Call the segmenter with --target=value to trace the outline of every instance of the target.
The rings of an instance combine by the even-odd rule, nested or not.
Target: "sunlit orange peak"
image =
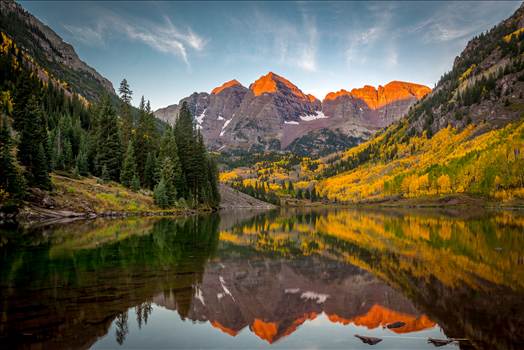
[[[280,87],[284,87],[288,89],[296,96],[304,100],[310,100],[310,97],[306,96],[299,88],[286,79],[270,71],[269,73],[261,77],[249,86],[254,95],[257,96],[267,93],[273,93],[277,92]]]
[[[317,99],[314,95],[310,94],[307,94],[307,96],[310,102],[315,102]]]
[[[429,87],[422,85],[413,83],[398,81],[393,81],[383,86],[378,85],[378,88],[368,85],[366,85],[361,88],[355,88],[349,91],[343,89],[337,92],[331,92],[326,95],[325,100],[334,100],[342,96],[350,96],[358,99],[364,102],[370,109],[375,109],[399,100],[409,99],[414,97],[419,100],[432,91]]]
[[[235,79],[226,82],[220,86],[215,88],[211,91],[211,94],[218,94],[224,90],[231,87],[239,85],[242,85]]]
[[[273,343],[277,334],[278,328],[276,323],[272,322],[266,322],[259,319],[255,319],[250,327],[253,332],[260,338],[269,342],[269,343]]]
[[[344,318],[334,314],[328,315],[328,319],[333,322],[340,323],[345,325],[352,323],[358,326],[364,326],[369,329],[373,329],[382,326],[384,327],[391,323],[401,321],[405,323],[405,325],[391,330],[396,333],[407,333],[431,328],[435,326],[435,322],[431,321],[426,315],[417,316],[403,313],[392,310],[377,304],[374,304],[366,314],[349,319]]]
[[[222,324],[217,321],[212,321],[211,324],[214,327],[229,335],[234,337],[235,336],[239,333],[238,332],[232,329],[222,325]]]
[[[349,91],[342,89],[337,92],[331,92],[326,95],[325,100],[334,100],[341,96],[348,95],[350,96],[351,94]]]

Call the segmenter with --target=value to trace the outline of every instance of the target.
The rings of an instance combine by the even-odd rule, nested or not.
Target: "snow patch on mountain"
[[[227,126],[228,126],[232,119],[228,120],[227,119],[222,127],[221,131],[219,136],[221,137],[225,134],[225,130]]]
[[[328,116],[324,115],[325,114],[321,111],[317,111],[315,112],[317,113],[308,115],[302,116],[300,116],[300,119],[304,121],[313,121],[313,120],[329,118]]]
[[[204,109],[204,110],[199,116],[195,117],[197,126],[197,128],[202,129],[202,125],[204,117],[205,117],[205,112],[206,114],[207,109]]]
[[[329,296],[328,294],[322,294],[311,291],[307,291],[301,294],[301,299],[312,300],[316,301],[319,304],[321,304],[325,302]]]

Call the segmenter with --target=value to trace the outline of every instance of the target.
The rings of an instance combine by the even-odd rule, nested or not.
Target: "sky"
[[[393,80],[411,81],[433,87],[443,73],[449,70],[469,39],[489,29],[512,14],[519,6],[521,2],[469,2],[234,2],[66,2],[20,1],[21,5],[74,46],[80,58],[112,82],[116,89],[123,78],[127,79],[134,93],[133,104],[137,105],[142,95],[150,101],[154,110],[175,103],[194,92],[207,92],[229,80],[236,79],[247,87],[258,78],[270,71],[285,77],[306,93],[311,93],[321,100],[328,92],[360,87],[364,85],[383,85]]]

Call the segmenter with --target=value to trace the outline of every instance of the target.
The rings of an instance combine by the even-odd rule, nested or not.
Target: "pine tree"
[[[160,173],[160,181],[164,180],[166,194],[168,199],[169,204],[172,205],[175,201],[177,197],[175,185],[175,170],[174,165],[170,157],[166,157],[163,162]]]
[[[38,149],[36,155],[32,158],[31,179],[31,184],[42,189],[51,190],[51,181],[48,172],[48,166],[46,154],[45,149],[42,143],[38,143]]]
[[[104,165],[102,166],[101,175],[101,179],[105,182],[107,182],[111,180],[111,176],[106,165]]]
[[[195,172],[193,159],[195,142],[195,136],[192,117],[186,102],[184,102],[180,109],[177,121],[174,127],[174,134],[177,146],[181,169],[185,182],[185,186],[181,190],[180,196],[188,199],[194,185],[194,174]]]
[[[126,79],[125,78],[120,82],[119,92],[121,100],[126,104],[130,104],[132,99],[132,96],[133,92],[132,92],[128,83]]]
[[[143,95],[140,104],[139,116],[136,131],[134,143],[135,149],[135,153],[138,175],[143,183],[145,180],[145,165],[148,153],[153,151],[158,148],[158,137],[155,123],[155,119],[152,113],[147,107]]]
[[[0,190],[3,190],[11,196],[15,198],[22,198],[25,193],[25,179],[24,179],[20,168],[14,155],[14,147],[9,126],[8,124],[7,117],[2,116],[0,130]],[[6,106],[4,104],[2,108],[3,110]]]
[[[137,177],[136,166],[136,162],[134,152],[134,147],[131,141],[128,145],[127,151],[125,156],[120,175],[120,181],[123,185],[127,187],[131,187],[134,178]],[[138,186],[140,188],[140,182]]]
[[[173,164],[174,172],[174,185],[178,195],[182,195],[184,192],[185,194],[186,184],[182,169],[177,145],[173,129],[167,127],[160,142],[159,158],[162,162],[167,157],[171,158]]]
[[[165,179],[160,179],[159,183],[155,186],[153,196],[155,204],[162,208],[166,208],[170,206],[170,202],[167,193],[166,184],[164,180]]]
[[[79,174],[83,176],[87,176],[89,173],[89,166],[87,150],[87,144],[84,136],[80,143],[78,154],[76,158],[76,167],[78,168]]]
[[[95,162],[99,175],[105,165],[105,167],[110,179],[115,181],[119,180],[122,161],[121,145],[116,116],[111,104],[108,96],[104,96],[99,110],[98,127],[96,139],[97,148]]]
[[[133,126],[134,128],[131,108],[132,92],[126,79],[124,78],[120,85],[119,92],[121,101],[120,110],[120,116],[122,120],[122,141],[123,149],[126,150],[129,142],[131,141]]]
[[[158,176],[157,176],[159,169],[157,169],[157,161],[155,156],[153,152],[149,152],[147,155],[145,167],[144,172],[144,187],[152,190],[157,183],[158,181]]]
[[[137,174],[135,173],[131,182],[131,189],[136,192],[140,190],[140,181]]]

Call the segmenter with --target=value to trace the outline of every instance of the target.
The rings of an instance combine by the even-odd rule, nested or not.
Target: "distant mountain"
[[[51,29],[15,2],[10,0],[0,0],[0,31],[5,32],[41,66],[59,80],[66,83],[66,87],[72,92],[77,93],[90,100],[97,100],[103,92],[115,95],[112,83],[80,59],[71,45],[65,42]]]
[[[406,113],[411,105],[432,91],[426,86],[403,82],[392,82],[377,89],[369,86],[349,92],[344,90],[328,94],[322,102],[312,95],[306,94],[290,81],[272,71],[253,82],[248,89],[235,80],[229,81],[207,93],[195,93],[181,100],[178,104],[157,110],[155,116],[172,124],[177,117],[180,104],[186,102],[194,116],[197,124],[202,130],[208,147],[215,150],[241,150],[256,151],[289,149],[299,153],[312,154],[344,149],[368,138],[379,129],[396,121]]]

